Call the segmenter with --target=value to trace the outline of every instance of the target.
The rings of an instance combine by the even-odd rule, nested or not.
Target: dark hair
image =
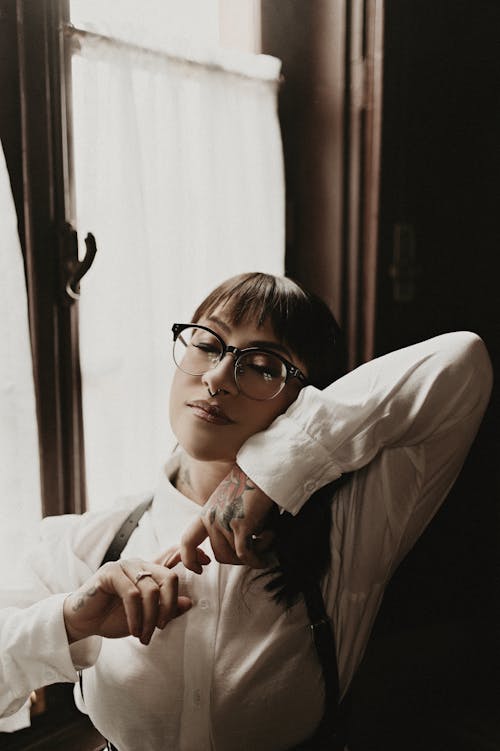
[[[321,390],[344,374],[346,369],[346,357],[343,336],[333,315],[325,303],[317,296],[307,291],[299,284],[289,278],[256,272],[243,274],[228,279],[211,292],[193,314],[193,323],[210,314],[222,306],[230,323],[237,324],[251,321],[260,326],[269,320],[277,337],[293,351],[307,367],[309,382]]]
[[[307,291],[299,284],[289,278],[260,273],[246,273],[231,278],[219,285],[201,304],[194,313],[193,323],[223,307],[225,317],[234,325],[251,321],[260,326],[269,321],[278,339],[289,347],[306,367],[309,383],[321,390],[346,373],[346,353],[343,335],[330,309],[319,297]],[[284,601],[289,606],[295,602],[302,591],[324,575],[330,563],[331,502],[339,480],[315,492],[297,515],[273,513],[271,522],[276,534],[274,549],[279,565],[259,576],[273,575],[264,587],[280,602]]]

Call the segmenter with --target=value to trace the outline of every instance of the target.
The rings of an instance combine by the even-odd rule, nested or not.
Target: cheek
[[[267,402],[253,402],[253,408],[251,414],[253,415],[252,424],[252,431],[257,432],[266,429],[277,417],[285,412],[298,396],[298,392],[289,392],[286,388],[276,398]],[[262,408],[256,409],[255,404],[260,404]]]

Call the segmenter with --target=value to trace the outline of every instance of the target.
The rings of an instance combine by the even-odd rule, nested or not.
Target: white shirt
[[[32,689],[57,681],[77,681],[75,667],[84,667],[85,706],[93,722],[121,751],[177,749],[184,751],[259,751],[287,749],[312,734],[322,715],[322,674],[310,636],[305,607],[302,600],[289,610],[274,603],[249,568],[211,563],[200,577],[178,566],[181,593],[193,598],[194,608],[156,633],[147,648],[131,637],[117,640],[91,638],[68,646],[62,614],[64,595],[81,585],[98,566],[109,543],[129,511],[141,500],[136,498],[111,511],[49,518],[42,521],[40,546],[26,563],[29,585],[1,595],[11,606],[0,611],[0,713],[9,714],[20,708]],[[442,336],[371,361],[321,392],[308,386],[289,410],[266,431],[251,438],[238,454],[239,465],[271,498],[295,514],[315,489],[346,472],[357,470],[337,493],[332,508],[332,566],[323,583],[324,599],[335,629],[341,689],[346,689],[362,657],[386,585],[392,573],[433,516],[457,476],[481,420],[491,390],[491,369],[484,345],[476,335],[461,333]],[[199,512],[199,506],[181,495],[168,481],[178,464],[175,456],[167,463],[153,502],[128,543],[123,556],[151,559],[178,542],[182,531]]]

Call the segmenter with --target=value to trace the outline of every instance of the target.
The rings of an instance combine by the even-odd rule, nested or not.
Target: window
[[[210,1],[170,2],[48,2],[19,4],[16,24],[19,42],[21,109],[26,185],[24,230],[40,436],[43,513],[84,510],[87,494],[93,507],[111,502],[118,494],[150,487],[173,441],[167,429],[171,321],[189,316],[199,298],[225,276],[255,267],[277,272],[283,269],[284,242],[282,157],[276,103],[279,62],[247,51],[258,46],[258,2],[245,3],[246,14],[234,15],[230,3]],[[79,264],[72,227],[78,229],[81,260],[86,231],[96,234],[98,250],[93,267],[81,284],[81,302],[74,302],[65,292],[68,274]],[[244,53],[222,49],[222,43],[247,47]],[[84,433],[86,438],[87,472],[84,459]]]

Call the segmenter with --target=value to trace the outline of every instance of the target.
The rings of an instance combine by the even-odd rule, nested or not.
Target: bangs
[[[220,285],[204,300],[194,313],[193,322],[197,322],[203,317],[208,317],[218,310],[222,309],[229,323],[233,325],[252,323],[259,327],[269,320],[276,336],[281,340],[285,340],[288,344],[292,344],[287,335],[290,324],[294,298],[299,297],[305,304],[307,296],[304,291],[291,280],[284,277],[279,278],[267,274],[256,273],[240,275],[231,278]]]
[[[344,374],[346,369],[346,360],[344,342],[340,329],[332,313],[321,299],[305,290],[291,279],[262,273],[247,273],[230,278],[217,287],[200,305],[194,313],[192,322],[196,324],[202,317],[210,317],[214,312],[223,310],[224,315],[230,324],[235,326],[249,323],[261,327],[265,322],[269,321],[277,339],[288,347],[306,366],[308,378],[311,384],[322,389]]]

